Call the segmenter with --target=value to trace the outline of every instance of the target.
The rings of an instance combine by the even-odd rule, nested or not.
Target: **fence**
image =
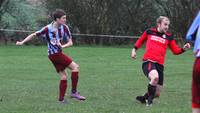
[[[125,36],[107,35],[89,34],[80,34],[72,33],[73,39],[74,44],[77,45],[84,44],[101,45],[124,45],[132,43],[136,40],[137,40],[138,36]],[[4,29],[0,29],[0,44],[4,44],[7,45],[7,44],[16,42],[17,40],[21,40],[23,39],[31,33],[35,31],[22,30]],[[36,40],[34,39],[31,43],[35,45],[40,45],[46,42],[41,38],[40,40]]]
[[[73,41],[75,45],[83,45],[87,44],[92,45],[108,45],[106,46],[115,45],[133,45],[133,43],[140,37],[138,36],[124,36],[108,35],[90,34],[80,34],[72,33],[73,39]],[[7,45],[13,43],[14,43],[18,40],[22,40],[23,39],[31,33],[35,31],[22,30],[6,29],[0,29],[0,44],[3,45]],[[39,38],[39,40],[37,39],[32,40],[31,43],[32,44],[37,45],[41,45],[45,43],[46,43],[44,39],[43,38]],[[182,45],[185,41],[179,36],[177,37],[180,37],[176,39],[179,44]],[[29,42],[28,44],[30,44]]]

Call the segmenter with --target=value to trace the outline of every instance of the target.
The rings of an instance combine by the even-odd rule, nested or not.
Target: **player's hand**
[[[16,45],[23,45],[23,42],[22,41],[18,41],[17,40]]]
[[[63,48],[62,44],[59,42],[56,44],[59,48]]]
[[[191,45],[190,47],[190,43],[186,43],[183,47],[183,50],[187,50],[190,49]]]
[[[136,52],[135,48],[133,48],[131,53],[131,57],[134,59],[136,59]]]

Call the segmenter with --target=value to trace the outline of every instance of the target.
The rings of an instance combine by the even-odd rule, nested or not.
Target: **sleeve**
[[[200,27],[197,32],[196,37],[194,44],[194,51],[199,50],[200,50]],[[200,54],[200,53],[199,52],[199,54]]]
[[[194,41],[195,40],[197,31],[200,25],[200,10],[198,14],[199,15],[197,15],[189,29],[186,35],[186,39],[192,41]]]
[[[175,40],[173,39],[174,40],[170,40],[169,42],[169,46],[170,50],[174,53],[172,54],[178,55],[184,52],[184,50],[178,46]]]
[[[69,27],[67,25],[64,25],[64,34],[65,34],[65,37],[64,38],[66,38],[67,41],[68,39],[72,39],[72,35],[70,30]],[[65,39],[64,40],[65,40]]]
[[[36,31],[36,35],[39,36],[41,36],[47,33],[48,33],[48,27],[46,26],[41,29],[42,30]]]
[[[136,42],[134,45],[134,48],[137,49],[141,47],[143,43],[147,40],[147,32],[146,30]]]

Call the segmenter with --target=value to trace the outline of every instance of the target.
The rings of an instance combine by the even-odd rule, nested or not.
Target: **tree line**
[[[51,16],[51,12],[58,8],[65,10],[67,13],[67,23],[73,33],[94,34],[122,35],[138,36],[146,29],[156,25],[156,19],[161,15],[168,16],[171,21],[170,31],[176,35],[174,36],[184,37],[190,24],[200,9],[200,0],[35,0],[35,5],[30,4],[29,0],[0,0],[0,22],[1,28],[8,28],[31,29],[37,29],[51,21],[50,16]],[[38,5],[37,2],[41,2]],[[86,38],[82,41],[87,40]]]

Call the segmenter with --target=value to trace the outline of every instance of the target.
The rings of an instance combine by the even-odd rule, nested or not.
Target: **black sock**
[[[72,93],[76,93],[76,90],[72,89],[71,91]]]
[[[148,99],[148,95],[149,96],[147,91],[144,95],[144,98],[147,99]]]
[[[155,97],[156,90],[156,86],[154,86],[150,84],[148,86],[148,101],[153,101],[154,95]]]

